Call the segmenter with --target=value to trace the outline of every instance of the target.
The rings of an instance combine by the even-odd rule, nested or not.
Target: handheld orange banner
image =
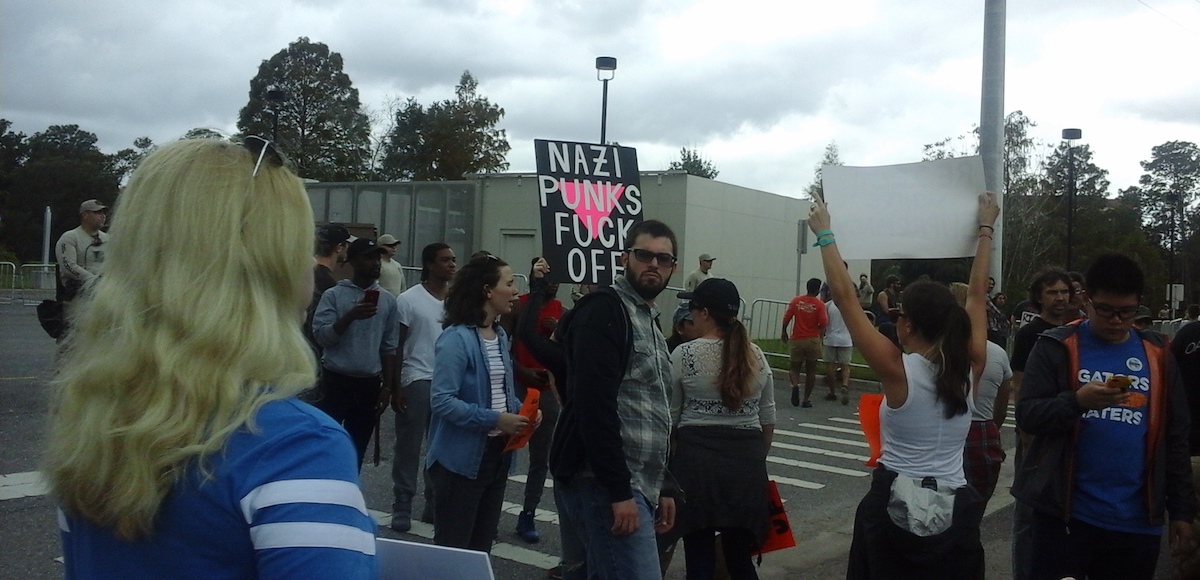
[[[860,400],[858,408],[860,424],[871,452],[870,459],[864,464],[869,467],[875,467],[882,454],[881,430],[879,417],[880,407],[885,397],[881,394],[862,394]]]
[[[763,554],[796,546],[796,544],[784,506],[775,481],[771,479],[768,483],[767,494],[770,514],[769,519],[769,528],[763,544],[758,554]]]
[[[538,414],[540,397],[540,390],[535,388],[528,388],[526,396],[521,408],[519,414],[527,418],[529,423],[525,429],[510,437],[508,442],[504,450],[506,452],[520,449],[526,446],[534,431],[534,423]]]

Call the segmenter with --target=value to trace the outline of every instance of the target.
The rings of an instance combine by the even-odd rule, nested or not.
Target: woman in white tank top
[[[877,331],[859,308],[854,284],[843,264],[824,201],[814,198],[808,224],[816,235],[832,298],[843,314],[854,343],[880,380],[885,400],[880,409],[883,452],[870,489],[857,508],[847,579],[892,579],[983,578],[983,553],[979,538],[979,515],[972,508],[978,495],[966,484],[962,461],[963,447],[970,425],[974,394],[969,386],[977,383],[986,362],[986,291],[995,222],[1000,212],[993,192],[981,195],[974,227],[950,228],[950,235],[977,236],[966,308],[960,307],[946,286],[935,282],[917,282],[905,289],[896,331],[902,350]]]

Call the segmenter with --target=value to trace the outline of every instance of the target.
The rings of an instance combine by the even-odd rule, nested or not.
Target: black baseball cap
[[[347,253],[347,258],[351,258],[356,256],[382,253],[384,251],[382,247],[378,246],[375,241],[367,238],[356,238],[349,246]]]
[[[318,239],[322,242],[330,245],[334,245],[351,241],[352,237],[349,231],[344,225],[334,223],[322,226],[318,228],[317,235]]]
[[[690,300],[690,308],[694,310],[705,308],[717,313],[736,315],[740,308],[740,296],[735,284],[726,279],[716,278],[710,278],[703,281],[691,292],[680,292],[677,297],[682,300]]]

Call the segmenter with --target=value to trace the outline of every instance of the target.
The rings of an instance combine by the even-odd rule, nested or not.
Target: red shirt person
[[[789,304],[783,318],[782,340],[790,342],[790,362],[789,377],[792,388],[791,399],[793,406],[801,406],[799,387],[799,376],[802,368],[805,372],[805,386],[802,407],[812,407],[810,397],[816,381],[816,366],[822,350],[821,333],[828,324],[828,316],[824,303],[817,297],[821,286],[821,279],[813,278],[807,281],[806,290],[808,294],[795,297]],[[793,323],[791,330],[789,335],[789,324]],[[832,400],[836,400],[836,395],[832,395]]]

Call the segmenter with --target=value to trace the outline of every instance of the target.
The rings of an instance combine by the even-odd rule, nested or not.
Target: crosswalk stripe
[[[862,429],[851,429],[826,425],[811,423],[801,423],[796,426],[821,430],[854,435],[862,435]]]
[[[777,435],[785,435],[791,437],[848,445],[869,448],[869,445],[864,441],[858,441],[842,439],[792,431],[779,429],[775,429],[774,432]]]
[[[527,474],[517,474],[509,476],[509,480],[525,485],[527,482]],[[547,477],[544,482],[544,487],[548,489],[553,489],[553,481],[551,477]]]
[[[515,545],[502,542],[495,542],[490,555],[546,570],[555,567],[559,562],[559,557]],[[431,540],[433,539],[433,526],[415,519],[408,534]],[[376,510],[367,510],[381,528],[390,525],[390,513]]]
[[[535,515],[535,520],[558,525],[559,521],[556,512],[543,509],[538,509]],[[522,505],[505,501],[502,504],[502,511],[515,516],[519,515],[524,510]]]
[[[766,461],[778,464],[841,475],[854,476],[865,476],[871,472],[846,469],[814,463],[770,456],[768,456]]]
[[[838,417],[829,417],[828,420],[834,422],[856,425],[856,426],[861,425],[860,420],[856,419],[850,419]]]
[[[772,442],[772,448],[776,447],[789,450],[822,455],[825,456],[858,461],[867,461],[869,458],[865,456],[813,447],[804,446],[778,442]]]
[[[768,478],[774,481],[778,484],[813,490],[822,489],[826,486],[823,484],[776,475],[769,475]]]

